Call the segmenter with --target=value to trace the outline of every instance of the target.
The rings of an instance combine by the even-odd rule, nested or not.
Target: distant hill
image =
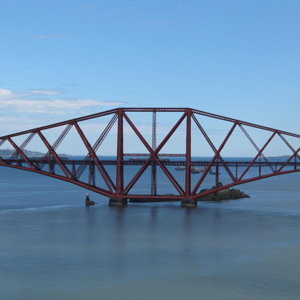
[[[267,157],[270,158],[275,159],[273,158],[280,159],[288,159],[292,154],[290,155],[288,155],[274,156]]]
[[[23,150],[27,157],[43,157],[46,153],[39,152],[37,151]],[[1,150],[0,151],[0,156],[3,158],[8,158],[16,151],[9,149],[3,149]],[[68,157],[72,155],[63,154],[59,154],[59,156],[63,157],[61,156]]]

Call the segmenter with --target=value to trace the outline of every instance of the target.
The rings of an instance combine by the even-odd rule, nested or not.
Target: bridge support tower
[[[192,208],[197,207],[197,200],[181,200],[181,207],[184,208]]]
[[[127,199],[122,199],[110,198],[109,201],[109,206],[119,207],[123,207],[127,205],[128,201]]]

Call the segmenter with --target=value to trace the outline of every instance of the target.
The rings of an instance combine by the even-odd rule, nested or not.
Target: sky
[[[300,0],[213,0],[209,1],[197,0],[105,0],[0,0],[0,135],[11,133],[117,107],[189,107],[289,131],[299,133],[300,89]]]

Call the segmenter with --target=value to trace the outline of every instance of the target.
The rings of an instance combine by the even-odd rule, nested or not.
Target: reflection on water
[[[43,178],[41,186],[32,178],[36,184],[32,192],[22,185],[22,177],[18,177],[18,173],[10,171],[16,183],[14,190],[5,189],[0,196],[0,220],[1,232],[0,239],[1,249],[0,253],[1,273],[0,289],[4,299],[120,299],[299,299],[300,241],[299,235],[300,217],[300,206],[297,176],[281,177],[285,180],[274,179],[245,186],[245,191],[253,196],[249,199],[219,202],[201,202],[196,209],[181,209],[179,203],[155,204],[131,204],[124,208],[109,207],[94,194],[90,194],[99,204],[92,207],[85,207],[84,202],[85,191],[67,184]]]

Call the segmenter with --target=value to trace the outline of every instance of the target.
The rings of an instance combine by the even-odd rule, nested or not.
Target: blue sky
[[[121,1],[111,0],[0,0],[1,13],[0,26],[0,135],[112,108],[118,106],[181,106],[194,108],[294,132],[299,132],[300,83],[300,1],[287,0],[283,1],[269,0],[261,1],[224,0],[220,1],[182,0]]]

